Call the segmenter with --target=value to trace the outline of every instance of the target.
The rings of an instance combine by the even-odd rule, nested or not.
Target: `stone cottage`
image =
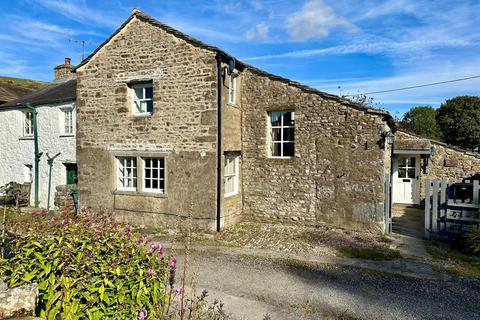
[[[284,222],[319,223],[323,222],[382,227],[384,222],[385,176],[390,170],[390,148],[384,139],[394,126],[393,119],[384,111],[366,108],[352,102],[268,73],[241,62],[222,50],[204,43],[161,23],[135,9],[131,15],[115,32],[75,69],[77,76],[77,151],[80,204],[113,211],[118,217],[150,227],[160,224],[174,224],[181,217],[190,217],[199,228],[217,230],[242,218]]]
[[[40,90],[4,104],[0,105],[0,186],[12,182],[32,184],[34,175],[34,167],[35,157],[34,153],[33,110],[26,107],[29,105],[34,108],[37,113],[37,125],[39,148],[42,153],[39,166],[39,206],[47,208],[48,200],[48,181],[49,167],[47,163],[47,153],[52,157],[58,153],[61,154],[54,160],[52,170],[50,203],[53,207],[55,186],[76,183],[76,140],[75,136],[76,110],[76,81],[72,72],[73,67],[70,63],[70,59],[66,58],[65,63],[54,68],[55,81],[50,85]],[[31,191],[30,203],[34,206],[34,189],[32,186]]]
[[[398,130],[395,135],[393,158],[392,183],[392,199],[393,203],[398,203],[420,205],[425,199],[425,183],[426,179],[444,179],[450,181],[458,181],[475,175],[480,173],[480,155],[466,150],[437,141],[423,138],[402,130]]]

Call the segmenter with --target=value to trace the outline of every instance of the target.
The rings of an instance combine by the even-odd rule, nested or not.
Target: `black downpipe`
[[[222,94],[222,82],[221,57],[218,53],[216,57],[217,67],[217,164],[216,203],[216,231],[220,233],[221,221],[221,186],[222,178],[221,174],[222,154]]]

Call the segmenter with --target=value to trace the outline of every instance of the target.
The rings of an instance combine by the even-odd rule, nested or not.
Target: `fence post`
[[[436,178],[433,182],[432,206],[432,231],[436,233],[437,231],[438,233],[438,215],[439,217],[438,208],[438,196],[439,184],[437,179]]]
[[[385,220],[385,232],[389,234],[392,230],[391,229],[391,206],[390,202],[391,192],[391,186],[390,175],[386,173],[385,178],[385,214],[384,212]]]
[[[430,223],[431,219],[430,214],[430,180],[426,178],[425,183],[425,227],[424,234],[426,239],[430,238],[430,231],[431,227]]]
[[[446,209],[445,211],[446,205],[446,201],[447,181],[443,178],[441,182],[440,204],[440,218],[443,218],[446,222]],[[442,231],[442,225],[443,224],[439,223],[439,231]]]
[[[473,183],[473,196],[472,201],[473,199],[473,204],[479,205],[479,198],[480,184],[479,180],[474,180]]]

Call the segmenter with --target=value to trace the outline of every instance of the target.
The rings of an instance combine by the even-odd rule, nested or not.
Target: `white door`
[[[419,204],[419,175],[420,159],[418,156],[404,155],[398,155],[394,162],[394,178],[393,176],[394,183],[393,187],[394,201],[396,203],[415,204]]]

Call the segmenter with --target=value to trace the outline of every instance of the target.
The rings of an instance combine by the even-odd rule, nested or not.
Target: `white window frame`
[[[117,189],[124,191],[137,191],[138,175],[138,166],[136,157],[130,157],[116,157],[117,165]],[[131,174],[126,174],[121,171],[126,168],[132,169]],[[128,186],[129,183],[122,182],[122,180],[132,181],[131,186]],[[126,161],[130,161],[129,160],[134,162],[126,164]]]
[[[152,115],[153,111],[153,83],[148,82],[150,83],[140,83],[131,85],[130,89],[132,98],[131,100],[132,114],[136,116]],[[145,111],[138,111],[136,106],[136,102],[149,102],[147,101],[152,101],[152,112],[148,112],[146,108]],[[140,89],[138,88],[142,88],[143,98],[139,99],[136,98],[135,89]],[[146,92],[145,88],[152,88],[152,98],[145,98],[146,96]]]
[[[269,137],[269,157],[274,158],[278,158],[289,159],[294,158],[295,154],[295,136],[293,140],[284,140],[284,129],[291,128],[295,131],[295,111],[272,111],[268,113]],[[271,118],[273,113],[291,113],[291,118],[294,122],[294,125],[284,125],[284,116],[281,117],[281,122],[280,126],[272,126],[272,120]],[[292,156],[284,156],[283,148],[285,143],[293,143],[294,152]],[[281,135],[280,140],[273,140],[273,129],[280,129]],[[280,155],[274,155],[274,145],[280,143]]]
[[[63,125],[62,134],[64,135],[73,136],[75,132],[75,124],[73,108],[70,107],[66,108],[61,108],[63,120]],[[70,128],[70,133],[67,129],[67,127]]]
[[[23,114],[23,136],[26,137],[31,137],[34,135],[33,120],[33,111],[25,111]],[[28,119],[28,115],[30,115],[30,119]]]
[[[228,103],[233,104],[237,103],[236,102],[237,88],[237,80],[238,74],[237,74],[234,72],[228,76],[229,81],[228,82]]]
[[[142,168],[143,172],[142,183],[142,191],[146,192],[155,193],[166,194],[166,172],[165,157],[146,157],[142,159]],[[159,164],[158,168],[147,167],[146,160],[158,160]],[[157,179],[159,188],[152,188],[154,187],[146,188],[146,182],[147,178],[150,182],[151,186],[153,186],[153,181]],[[153,178],[152,172],[157,168],[157,178]],[[149,178],[146,177],[146,170],[152,170]],[[160,188],[160,185],[163,180],[163,188]],[[161,178],[161,171],[163,171],[163,178]],[[163,163],[163,167],[161,167],[162,161]]]
[[[239,156],[225,156],[224,175],[224,193],[225,191],[224,197],[226,198],[238,194],[239,188]],[[227,192],[227,181],[231,179],[233,179],[233,189],[231,192]],[[227,169],[229,165],[233,165],[233,173],[227,173]]]

